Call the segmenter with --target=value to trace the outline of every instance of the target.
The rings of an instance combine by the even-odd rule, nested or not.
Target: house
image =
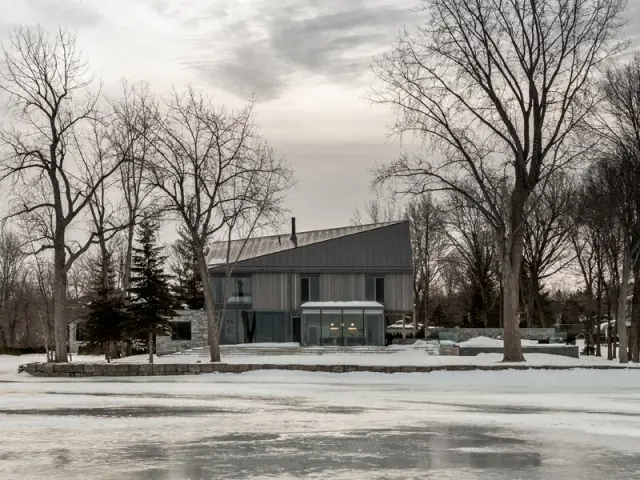
[[[409,222],[403,221],[302,232],[297,232],[293,217],[290,234],[278,235],[211,244],[208,257],[217,311],[222,312],[224,306],[224,325],[221,336],[221,344],[279,342],[298,342],[304,345],[383,345],[385,326],[413,311],[413,269]],[[226,258],[234,260],[227,265]]]

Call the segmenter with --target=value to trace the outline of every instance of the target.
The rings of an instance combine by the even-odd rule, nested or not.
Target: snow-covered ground
[[[303,354],[294,353],[277,355],[271,354],[261,354],[260,350],[268,345],[247,349],[247,354],[222,354],[222,361],[235,364],[292,364],[400,366],[459,365],[491,365],[502,361],[502,354],[482,354],[472,357],[447,356],[429,355],[424,341],[417,341],[415,345],[391,346],[385,352],[355,351],[349,353],[336,351],[315,353],[311,350]],[[526,354],[527,364],[542,366],[560,365],[577,367],[588,365],[620,365],[615,361],[608,361],[605,357],[583,356],[579,359],[547,354]],[[25,355],[20,357],[0,356],[0,375],[16,371],[19,365],[31,362],[46,362],[45,355]],[[196,363],[209,361],[206,354],[185,352],[177,354],[155,357],[154,361],[158,363]],[[148,355],[140,355],[117,360],[116,363],[148,363]],[[74,362],[104,362],[103,357],[93,356],[76,356],[72,357]],[[472,345],[493,345],[497,340],[480,338],[472,341]],[[628,364],[629,368],[636,368],[640,365]]]
[[[493,347],[502,347],[504,343],[502,339],[496,339],[483,336],[479,336],[470,339],[464,342],[460,342],[460,346],[470,346]],[[538,345],[537,341],[522,339],[520,343],[524,346]],[[565,344],[556,344],[562,346]]]
[[[202,479],[304,478],[369,479],[520,479],[587,478],[610,479],[633,478],[640,469],[640,370],[592,370],[544,371],[456,372],[387,375],[370,373],[337,374],[273,371],[181,377],[151,377],[124,379],[38,379],[6,372],[0,381],[0,479]]]

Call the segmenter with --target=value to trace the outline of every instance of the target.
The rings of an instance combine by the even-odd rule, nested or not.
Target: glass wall
[[[364,315],[365,345],[384,345],[383,316],[382,312],[374,310],[365,310]]]
[[[344,345],[349,346],[359,346],[367,344],[365,341],[363,318],[363,310],[344,310],[343,323],[343,329]]]
[[[286,317],[285,312],[279,312],[255,312],[255,323],[256,329],[253,343],[264,343],[283,342],[287,341],[285,325]]]
[[[303,344],[315,346],[320,345],[321,333],[321,318],[320,311],[315,311],[309,310],[304,312],[303,317]]]
[[[225,322],[222,327],[221,338],[221,344],[225,345],[251,343],[277,343],[290,341],[291,331],[290,320],[286,312],[282,311],[270,311],[264,312],[244,310],[225,310]]]
[[[343,345],[343,340],[342,311],[338,309],[336,310],[327,310],[323,309],[321,317],[322,325],[322,345]]]
[[[383,331],[383,314],[381,310],[344,309],[327,308],[310,310],[305,308],[302,313],[303,345],[344,346],[379,345],[384,345]]]
[[[239,305],[237,304],[250,305],[252,302],[252,280],[250,276],[240,276],[236,277],[214,277],[213,281],[214,299],[217,304],[223,304],[225,299],[228,305]]]

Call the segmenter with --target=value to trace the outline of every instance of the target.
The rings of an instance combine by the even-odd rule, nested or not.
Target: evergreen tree
[[[131,286],[129,290],[132,296],[129,310],[131,314],[131,331],[136,335],[147,339],[148,343],[149,361],[153,364],[153,348],[156,335],[168,334],[171,330],[169,318],[177,315],[173,309],[174,301],[169,285],[169,276],[164,273],[163,268],[165,257],[160,255],[162,248],[157,245],[158,224],[153,220],[147,218],[141,222],[138,232],[138,246],[133,249]]]
[[[116,289],[116,274],[111,261],[111,256],[107,255],[98,262],[91,285],[91,300],[84,324],[80,326],[85,334],[87,345],[90,349],[104,352],[106,359],[109,363],[115,355],[117,343],[124,339],[126,326],[129,322],[129,318],[123,293]]]
[[[196,250],[193,244],[192,237],[188,231],[181,227],[178,231],[179,238],[172,246],[174,261],[172,266],[172,270],[175,280],[172,290],[177,304],[181,306],[185,305],[192,310],[198,310],[204,308],[204,294],[197,261]]]

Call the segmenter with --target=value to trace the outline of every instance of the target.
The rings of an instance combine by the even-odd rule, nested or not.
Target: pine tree
[[[104,352],[106,361],[110,362],[114,355],[117,343],[123,340],[125,336],[126,326],[129,322],[129,317],[123,293],[116,289],[116,274],[111,261],[111,256],[107,255],[98,262],[94,274],[94,278],[91,284],[91,295],[92,299],[82,328],[89,348]]]
[[[172,287],[172,291],[178,305],[185,305],[192,310],[198,310],[204,308],[204,296],[202,283],[200,276],[196,252],[191,235],[183,228],[178,228],[179,239],[172,246],[172,250],[175,262],[172,266],[172,272],[175,279],[175,283]]]
[[[158,224],[152,219],[144,219],[139,226],[138,235],[138,246],[133,249],[131,273],[131,286],[129,290],[132,295],[129,311],[131,315],[131,331],[136,335],[147,339],[150,364],[153,363],[153,347],[156,335],[170,334],[171,328],[169,318],[177,315],[173,309],[174,301],[169,285],[169,276],[163,272],[165,257],[160,255],[162,248],[157,245]]]

